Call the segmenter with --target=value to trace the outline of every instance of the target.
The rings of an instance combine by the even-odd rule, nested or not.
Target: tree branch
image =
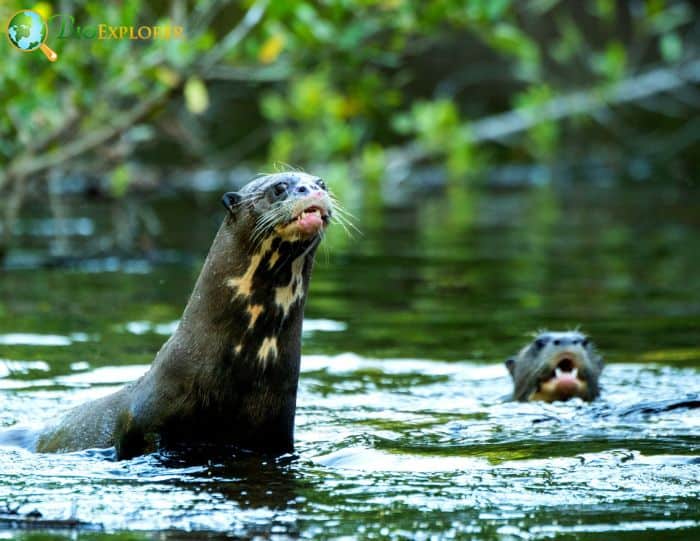
[[[573,92],[556,97],[542,105],[520,110],[514,110],[482,118],[466,125],[470,131],[472,143],[481,143],[487,141],[498,141],[526,131],[539,124],[549,121],[556,121],[582,114],[592,114],[611,105],[618,105],[642,100],[661,93],[678,90],[689,84],[700,82],[700,60],[696,60],[676,68],[657,68],[612,85]],[[405,168],[416,162],[431,157],[435,153],[417,142],[412,142],[403,147],[388,151],[389,159],[388,168]]]
[[[43,172],[95,149],[106,143],[149,115],[166,100],[170,93],[180,86],[168,89],[164,88],[156,90],[151,97],[137,104],[129,111],[115,115],[116,120],[108,126],[87,133],[73,142],[63,144],[57,151],[38,156],[35,148],[29,148],[11,162],[5,171],[0,170],[0,191],[14,178],[22,178]],[[237,26],[232,29],[215,48],[210,51],[201,59],[195,62],[185,71],[204,75],[226,54],[240,43],[262,18],[270,0],[260,0],[251,7]],[[209,12],[214,11],[219,5],[215,0],[209,7]],[[48,145],[41,144],[39,150],[45,149]],[[60,127],[57,133],[64,133],[64,129]]]

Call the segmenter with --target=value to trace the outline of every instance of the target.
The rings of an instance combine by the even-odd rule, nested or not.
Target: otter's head
[[[265,239],[277,237],[282,241],[308,244],[321,238],[331,218],[333,207],[331,197],[322,179],[302,172],[287,172],[261,176],[246,184],[241,190],[224,194],[222,201],[230,213],[232,220],[246,222],[246,227],[240,229],[239,233],[246,230],[249,236],[247,244],[255,248]]]
[[[522,349],[515,358],[507,359],[506,365],[514,381],[513,399],[521,401],[543,400],[547,402],[567,400],[576,397],[590,402],[599,395],[599,376],[603,367],[603,362],[588,337],[576,330],[566,332],[542,332],[529,344]]]

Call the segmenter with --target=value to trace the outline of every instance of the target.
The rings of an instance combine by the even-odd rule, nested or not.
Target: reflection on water
[[[691,189],[615,189],[578,185],[560,193],[546,187],[534,190],[461,192],[424,201],[412,208],[378,210],[358,204],[353,210],[364,235],[350,239],[336,230],[319,256],[308,304],[297,422],[297,455],[274,459],[244,456],[215,459],[151,456],[115,463],[100,452],[37,456],[11,447],[0,448],[0,502],[55,518],[76,517],[111,530],[205,530],[243,536],[400,538],[573,539],[688,539],[700,536],[700,409],[666,407],[685,399],[690,407],[700,401],[700,273],[700,198]],[[167,334],[174,329],[216,225],[217,195],[212,193],[211,207],[192,209],[192,202],[166,201],[156,204],[168,235],[162,248],[181,255],[166,263],[108,258],[61,269],[5,270],[0,281],[0,425],[42,424],[71,406],[110,392],[142,374]],[[594,403],[517,404],[502,401],[511,385],[503,363],[537,327],[568,328],[580,325],[596,341],[608,362],[601,379],[602,399]],[[16,257],[26,263],[45,239],[40,215],[24,226],[29,246]],[[101,225],[100,219],[81,206],[69,223]],[[71,242],[84,242],[82,228]]]

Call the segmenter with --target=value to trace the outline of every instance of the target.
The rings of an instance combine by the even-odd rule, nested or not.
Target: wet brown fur
[[[317,191],[317,178],[295,172],[264,176],[252,181],[237,194],[228,194],[225,203],[230,209],[216,236],[177,329],[159,351],[150,369],[142,378],[111,395],[80,406],[70,411],[63,420],[40,435],[37,450],[43,452],[60,452],[115,446],[119,457],[126,458],[163,448],[211,444],[225,446],[231,445],[264,452],[281,453],[293,450],[293,432],[300,359],[303,311],[319,237],[284,240],[274,233],[274,228],[290,218],[288,206],[299,207],[299,196],[290,195],[302,183]],[[275,303],[275,289],[296,286],[298,282],[304,292],[286,310]],[[251,274],[249,292],[234,281],[245,275],[254,258],[258,258],[257,270]],[[269,189],[283,181],[290,193],[287,199],[274,201]],[[262,363],[258,356],[263,340],[276,339],[276,347]],[[252,235],[260,230],[260,218],[274,212],[276,219],[271,221],[262,235]]]

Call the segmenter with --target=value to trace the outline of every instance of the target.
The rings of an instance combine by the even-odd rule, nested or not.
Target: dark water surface
[[[104,528],[104,533],[80,532],[82,538],[124,536],[113,532],[169,530],[172,537],[204,537],[203,531],[245,537],[448,539],[700,539],[700,409],[641,412],[635,404],[697,397],[700,392],[700,188],[630,185],[623,188],[572,184],[564,188],[459,191],[421,201],[420,205],[379,209],[347,194],[345,199],[364,235],[348,238],[337,225],[318,257],[308,304],[297,422],[297,455],[276,460],[250,459],[183,462],[154,455],[116,463],[97,453],[35,455],[19,449],[0,447],[0,505],[40,511],[46,519],[75,517]],[[0,426],[48,422],[71,406],[104,394],[141,375],[176,323],[222,214],[217,192],[172,197],[154,202],[165,232],[159,242],[165,261],[95,259],[56,269],[30,268],[57,225],[38,214],[21,222],[22,247],[0,274]],[[502,361],[524,344],[531,330],[577,327],[590,334],[609,362],[602,377],[603,397],[596,404],[514,404],[501,402],[511,387]],[[107,205],[75,203],[62,225],[73,248],[99,237],[110,217]],[[38,538],[30,532],[0,530],[0,537]]]

